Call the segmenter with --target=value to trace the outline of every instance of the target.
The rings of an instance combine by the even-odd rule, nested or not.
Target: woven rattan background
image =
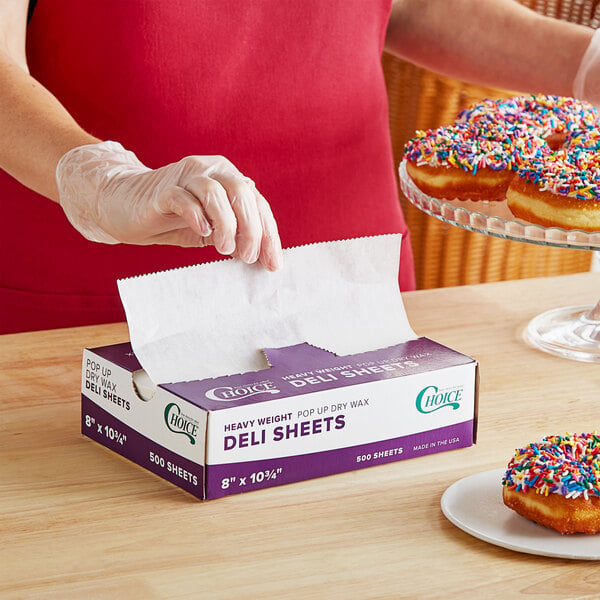
[[[590,270],[592,252],[541,246],[496,238],[464,230],[444,223],[414,208],[401,193],[400,200],[410,229],[415,259],[417,285],[419,289],[460,285],[483,282],[556,275]],[[390,124],[396,165],[400,162],[404,145],[417,129],[432,128],[452,122],[461,109],[482,98],[507,96],[513,94],[502,90],[474,86],[457,80],[445,78],[386,54],[382,58],[390,106]],[[600,0],[522,0],[522,4],[546,15],[591,26],[597,28],[600,24]]]

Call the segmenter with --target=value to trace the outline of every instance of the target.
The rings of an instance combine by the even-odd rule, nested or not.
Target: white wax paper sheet
[[[231,259],[118,280],[118,287],[126,313],[132,346],[138,359],[154,383],[187,381],[269,368],[261,349],[281,347],[306,342],[339,355],[345,355],[387,347],[416,337],[409,324],[398,287],[398,276],[401,236],[394,234],[307,245],[284,250],[283,268],[273,273],[256,264],[250,265]]]

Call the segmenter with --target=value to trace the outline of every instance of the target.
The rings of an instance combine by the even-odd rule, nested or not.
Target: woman
[[[115,279],[216,259],[231,254],[249,263],[260,261],[268,270],[281,267],[281,246],[393,232],[403,232],[400,286],[406,290],[414,287],[410,241],[399,205],[388,129],[386,95],[380,60],[384,45],[397,55],[454,76],[509,88],[569,95],[581,60],[592,36],[589,29],[541,17],[510,0],[490,2],[478,0],[400,0],[330,0],[250,0],[241,7],[237,0],[182,0],[178,2],[130,0],[91,2],[39,0],[27,27],[28,0],[6,0],[0,7],[0,150],[3,254],[0,275],[0,332],[6,332],[123,320]]]

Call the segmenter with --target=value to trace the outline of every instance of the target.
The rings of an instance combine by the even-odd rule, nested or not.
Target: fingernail
[[[197,217],[197,224],[199,233],[203,237],[208,237],[212,232],[212,228],[206,219]]]
[[[207,237],[211,235],[213,230],[209,223],[205,220],[204,220],[200,222],[200,235],[204,237]]]
[[[270,252],[268,258],[268,269],[271,271],[275,271],[281,268],[283,261],[283,254],[281,250],[275,250]]]
[[[258,259],[258,249],[251,247],[245,247],[240,253],[240,257],[245,263],[250,264],[255,263]]]
[[[223,254],[232,254],[235,250],[236,247],[235,240],[233,237],[228,236],[221,241],[220,248],[220,252]]]

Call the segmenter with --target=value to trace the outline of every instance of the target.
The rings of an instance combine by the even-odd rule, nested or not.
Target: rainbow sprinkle
[[[551,436],[543,438],[540,443],[532,443],[516,451],[515,455],[509,463],[501,484],[516,492],[526,492],[533,488],[537,493],[547,496],[552,493],[569,498],[600,496],[600,437],[596,434],[568,434],[564,436]]]

